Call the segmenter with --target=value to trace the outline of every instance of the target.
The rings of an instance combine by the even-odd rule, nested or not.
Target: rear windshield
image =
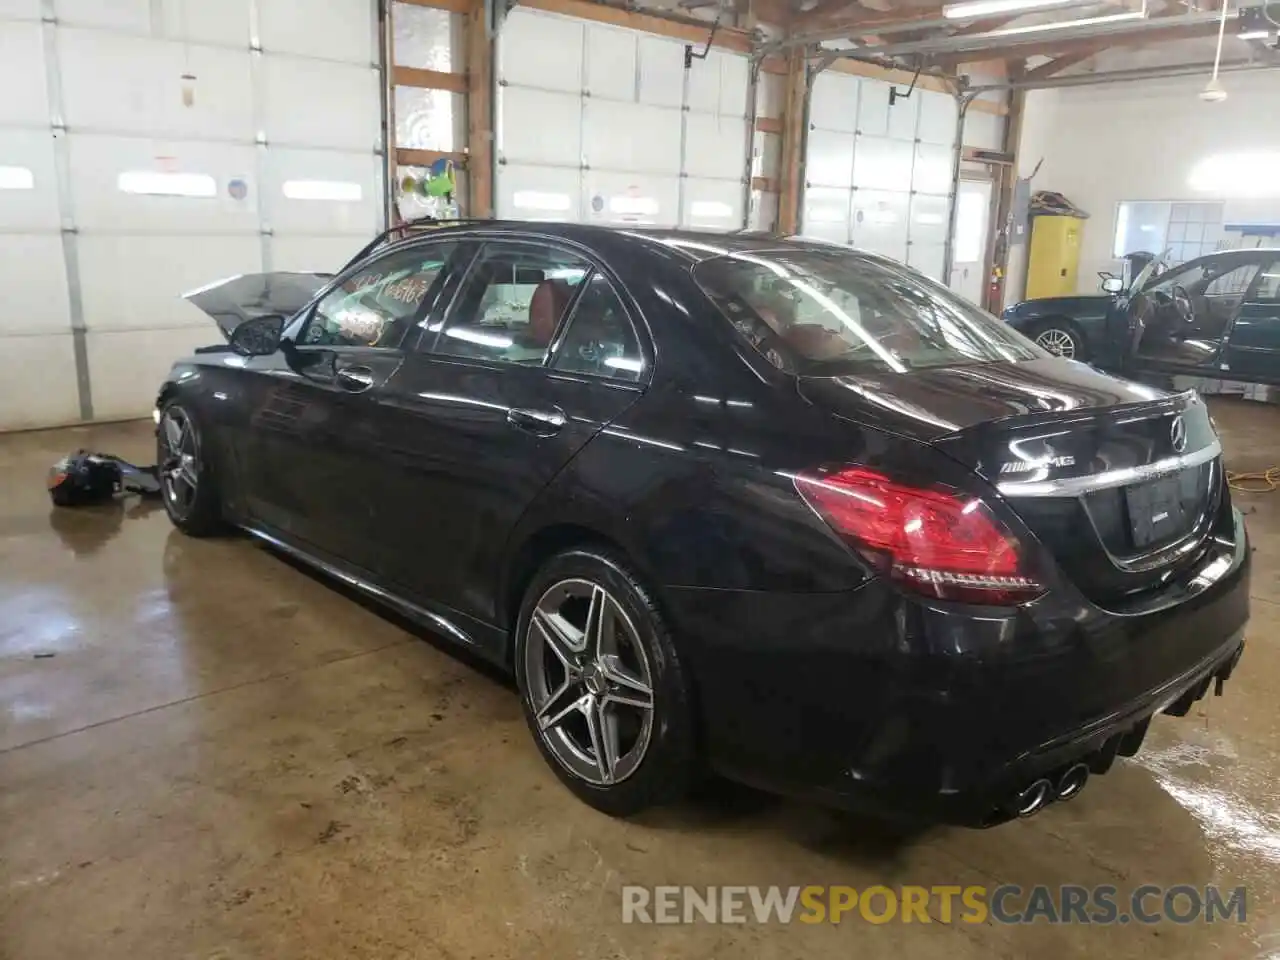
[[[694,267],[695,278],[742,334],[775,365],[793,372],[832,373],[866,371],[904,372],[922,368],[986,362],[1014,362],[1048,356],[1045,352],[995,318],[940,285],[903,266],[844,250],[822,251],[798,249],[731,254],[707,259]]]

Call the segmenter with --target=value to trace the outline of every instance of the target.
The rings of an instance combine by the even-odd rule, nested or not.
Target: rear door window
[[[697,281],[729,319],[733,326],[775,365],[796,373],[817,368],[833,373],[835,368],[870,369],[902,373],[921,368],[985,362],[1010,362],[1045,357],[1046,353],[998,320],[938,284],[903,266],[851,252],[795,249],[732,254],[704,260],[693,269]]]
[[[568,327],[556,348],[551,367],[562,371],[623,380],[634,382],[640,380],[644,370],[644,361],[635,331],[627,312],[612,284],[601,273],[593,273],[585,283],[568,322]]]

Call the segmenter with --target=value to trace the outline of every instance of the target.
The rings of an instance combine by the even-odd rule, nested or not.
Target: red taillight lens
[[[797,476],[794,482],[799,493],[835,531],[848,538],[867,560],[907,588],[940,599],[989,604],[1017,604],[1039,595],[1045,589],[1026,569],[1013,536],[979,498],[958,495],[945,490],[911,487],[864,468],[852,468]]]

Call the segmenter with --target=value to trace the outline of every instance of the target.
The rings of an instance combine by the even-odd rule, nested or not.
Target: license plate
[[[1180,479],[1175,475],[1124,488],[1134,547],[1139,548],[1169,539],[1185,531],[1186,519]]]

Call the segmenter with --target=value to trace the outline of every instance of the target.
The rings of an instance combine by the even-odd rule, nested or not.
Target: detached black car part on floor
[[[828,245],[770,238],[488,221],[415,231],[371,245],[333,280],[249,276],[199,290],[192,299],[218,317],[231,345],[176,364],[156,403],[166,509],[178,527],[198,536],[232,523],[379,598],[515,672],[531,733],[552,769],[583,800],[620,815],[678,796],[704,763],[740,780],[849,806],[968,824],[992,824],[1077,794],[1087,777],[1137,749],[1154,713],[1179,713],[1236,665],[1248,612],[1248,542],[1223,479],[1220,444],[1204,407],[1193,394],[1165,394],[1056,357],[902,264]]]

